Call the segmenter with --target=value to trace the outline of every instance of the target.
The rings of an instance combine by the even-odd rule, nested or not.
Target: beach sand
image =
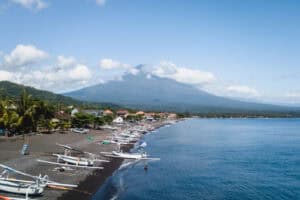
[[[34,199],[53,200],[57,199],[62,200],[81,200],[90,199],[108,177],[112,175],[115,170],[117,170],[122,163],[123,159],[110,159],[102,157],[101,159],[109,160],[112,162],[106,163],[100,163],[96,166],[103,166],[104,170],[94,170],[78,169],[70,171],[59,172],[53,170],[56,166],[40,163],[35,160],[40,159],[56,162],[56,157],[52,156],[53,153],[64,154],[64,149],[56,145],[56,143],[67,144],[78,149],[100,155],[100,152],[110,152],[116,148],[116,144],[102,144],[101,141],[108,138],[113,133],[109,130],[90,130],[90,133],[84,135],[70,132],[67,132],[63,134],[59,133],[26,136],[24,139],[21,135],[17,138],[0,138],[0,163],[21,171],[34,175],[48,175],[50,180],[52,181],[69,184],[78,184],[78,188],[70,190],[58,190],[46,188],[42,196],[32,198]],[[24,142],[29,143],[30,147],[30,154],[25,156],[20,154]],[[129,145],[122,148],[125,151],[129,151],[134,145]],[[165,124],[160,122],[160,123],[151,124],[157,128]],[[15,196],[11,194],[0,193],[0,195]],[[11,176],[15,178],[17,176]]]
[[[114,170],[118,168],[122,161],[116,159],[102,165],[98,163],[106,169],[102,170],[94,170],[78,169],[70,171],[60,172],[53,170],[56,166],[39,163],[35,159],[41,159],[56,162],[56,157],[51,156],[54,153],[63,153],[64,149],[56,145],[56,143],[67,144],[85,151],[94,153],[100,155],[100,151],[111,151],[116,147],[110,144],[106,145],[99,145],[97,141],[101,141],[110,135],[110,131],[104,130],[90,130],[89,134],[83,135],[70,132],[63,134],[58,133],[26,136],[24,140],[23,137],[13,138],[0,138],[0,163],[16,169],[33,175],[46,174],[48,175],[50,180],[63,183],[73,184],[77,184],[80,186],[71,192],[64,190],[60,190],[46,189],[42,197],[36,197],[35,199],[90,199],[92,193],[94,193],[105,180],[109,176],[113,173]],[[25,156],[19,154],[25,141],[29,143],[30,147],[30,154]],[[10,194],[4,194],[8,196],[14,196]],[[102,158],[107,160],[107,158]]]

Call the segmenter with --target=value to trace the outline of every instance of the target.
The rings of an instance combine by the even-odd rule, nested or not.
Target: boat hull
[[[141,159],[144,157],[140,154],[135,154],[121,153],[114,151],[111,153],[116,156],[118,156],[125,159]]]
[[[44,190],[44,187],[35,185],[35,184],[22,183],[10,181],[2,180],[0,180],[0,191],[9,192],[7,193],[21,194],[25,195],[27,194],[33,196],[42,194]]]
[[[93,166],[94,163],[92,161],[81,158],[78,159],[66,156],[62,156],[64,157],[60,157],[60,160],[64,160],[63,161],[68,163],[71,164],[83,166]]]

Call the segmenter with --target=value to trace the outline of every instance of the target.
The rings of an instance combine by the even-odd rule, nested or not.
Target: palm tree
[[[21,94],[18,106],[18,113],[20,116],[20,123],[22,128],[24,132],[36,131],[38,126],[39,120],[44,120],[49,121],[54,115],[54,107],[49,105],[43,101],[39,100],[33,100],[31,96],[27,94],[25,90]]]
[[[50,120],[54,117],[54,113],[55,109],[53,105],[50,105],[43,101],[39,100],[34,100],[24,89],[19,98],[15,103],[11,101],[7,100],[0,100],[0,127],[7,132],[14,133],[18,131],[24,134],[32,131],[36,131],[39,123],[39,125],[43,124],[43,126],[48,127]]]
[[[27,94],[26,90],[24,89],[20,96],[20,98],[18,104],[18,113],[22,116],[24,116],[26,112],[28,112],[33,103],[31,95]]]
[[[11,101],[6,100],[4,101],[0,101],[0,128],[4,129],[6,133],[6,136],[8,136],[8,132],[11,133],[13,133],[17,131],[19,124],[19,116],[16,111],[16,107],[14,105]]]
[[[32,113],[32,119],[33,131],[36,131],[37,127],[37,125],[41,119],[48,121],[54,117],[54,107],[49,105],[43,101],[39,100],[36,100],[32,106],[31,109]]]

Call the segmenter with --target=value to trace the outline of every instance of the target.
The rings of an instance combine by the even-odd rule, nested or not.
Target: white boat
[[[120,128],[107,125],[106,125],[99,127],[103,129],[114,130],[120,130],[118,129]]]
[[[39,176],[35,176],[16,170],[5,165],[0,164],[0,167],[4,169],[2,173],[0,175],[0,190],[6,192],[10,193],[26,195],[26,199],[28,199],[28,195],[36,196],[42,194],[46,186],[52,186],[73,187],[77,187],[77,185],[66,184],[54,182],[49,180],[47,175],[43,176],[43,178],[40,174]],[[33,179],[32,181],[28,180],[24,180],[11,178],[9,177],[10,173],[12,173],[20,175]]]
[[[119,136],[129,138],[135,139],[139,139],[141,136],[139,134],[133,133],[126,133],[122,132],[124,133],[119,134]]]
[[[138,137],[132,136],[118,135],[114,135],[113,138],[114,139],[126,141],[130,142],[134,142],[138,140],[140,138]]]
[[[26,195],[26,196],[31,195],[37,196],[42,194],[46,185],[47,184],[42,183],[41,180],[43,178],[38,178],[22,172],[15,170],[4,165],[0,165],[4,170],[3,171],[0,175],[0,191],[2,191],[10,193]],[[17,179],[13,179],[9,177],[11,173],[19,174],[24,176],[29,177],[34,179],[34,181],[30,181]]]
[[[160,158],[156,158],[148,157],[149,156],[145,153],[147,152],[135,153],[127,153],[120,151],[114,151],[110,152],[101,152],[104,156],[114,158],[126,159],[141,160],[160,160]]]
[[[104,140],[103,139],[102,144],[117,144],[122,145],[133,144],[135,143],[130,143],[130,141],[126,140],[111,139],[109,140]]]
[[[81,150],[77,149],[74,148],[67,145],[59,144],[57,142],[57,145],[64,148],[65,149],[65,153],[63,154],[54,154],[52,155],[57,157],[57,162],[48,161],[46,160],[42,160],[38,159],[37,161],[41,163],[55,165],[64,167],[92,169],[103,169],[103,167],[98,167],[94,166],[96,162],[110,162],[107,160],[103,160],[97,159],[97,155],[89,152],[85,152]],[[84,154],[86,154],[90,157],[79,157],[71,156],[71,152],[74,151]]]
[[[142,133],[147,132],[147,129],[140,127],[136,127],[138,128],[133,128],[130,130],[141,132]]]
[[[114,158],[126,159],[143,160],[160,160],[160,158],[152,158],[148,157],[147,153],[142,149],[144,149],[147,145],[146,141],[145,143],[144,141],[143,143],[139,145],[139,150],[143,150],[140,152],[136,153],[128,153],[122,152],[120,144],[118,142],[118,146],[117,150],[110,152],[101,152],[104,156]]]
[[[118,156],[118,157],[126,159],[136,159],[138,160],[142,159],[146,159],[147,158],[147,154],[145,152],[141,153],[126,153],[114,151],[112,151],[112,155]]]
[[[37,158],[37,162],[43,163],[46,164],[54,165],[59,166],[58,169],[68,170],[72,170],[72,168],[90,169],[104,169],[104,167],[87,166],[75,165],[63,163],[54,162],[38,159]]]
[[[86,158],[80,157],[76,157],[64,155],[58,154],[54,154],[52,155],[57,156],[58,163],[59,161],[63,161],[74,165],[85,166],[93,166],[94,164],[94,160]]]
[[[89,132],[89,130],[88,129],[78,128],[74,128],[72,129],[71,130],[71,131],[76,133],[85,134]]]
[[[41,195],[43,192],[46,185],[37,183],[26,183],[21,181],[15,180],[15,181],[7,179],[0,179],[0,190],[3,191],[10,193],[26,195],[27,194],[33,196]]]

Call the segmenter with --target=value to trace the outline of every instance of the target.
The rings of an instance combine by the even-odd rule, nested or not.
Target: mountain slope
[[[134,108],[159,110],[197,113],[198,112],[236,112],[245,111],[249,112],[253,111],[257,112],[272,111],[279,112],[292,110],[289,108],[264,104],[253,103],[249,103],[216,96],[200,90],[190,85],[180,83],[170,79],[153,76],[150,78],[143,73],[136,75],[131,75],[129,74],[123,77],[123,80],[119,81],[111,81],[107,83],[93,86],[85,88],[65,94],[66,95],[78,99],[98,102],[101,101],[115,103]]]
[[[6,97],[15,99],[19,97],[23,90],[25,89],[28,94],[32,95],[33,99],[34,98],[40,99],[55,103],[72,104],[78,104],[82,103],[78,100],[72,98],[57,94],[47,91],[35,89],[35,88],[18,84],[7,81],[0,81],[0,97]]]
[[[39,90],[32,87],[22,85],[14,83],[7,81],[0,81],[0,99],[8,98],[13,99],[18,99],[23,90],[25,89],[27,93],[31,95],[34,98],[39,99],[50,102],[51,103],[57,103],[67,105],[72,105],[90,107],[104,108],[108,107],[113,108],[119,108],[119,106],[114,104],[108,103],[98,102],[98,103],[83,101],[75,99],[59,94],[55,94],[55,93],[43,90]]]

